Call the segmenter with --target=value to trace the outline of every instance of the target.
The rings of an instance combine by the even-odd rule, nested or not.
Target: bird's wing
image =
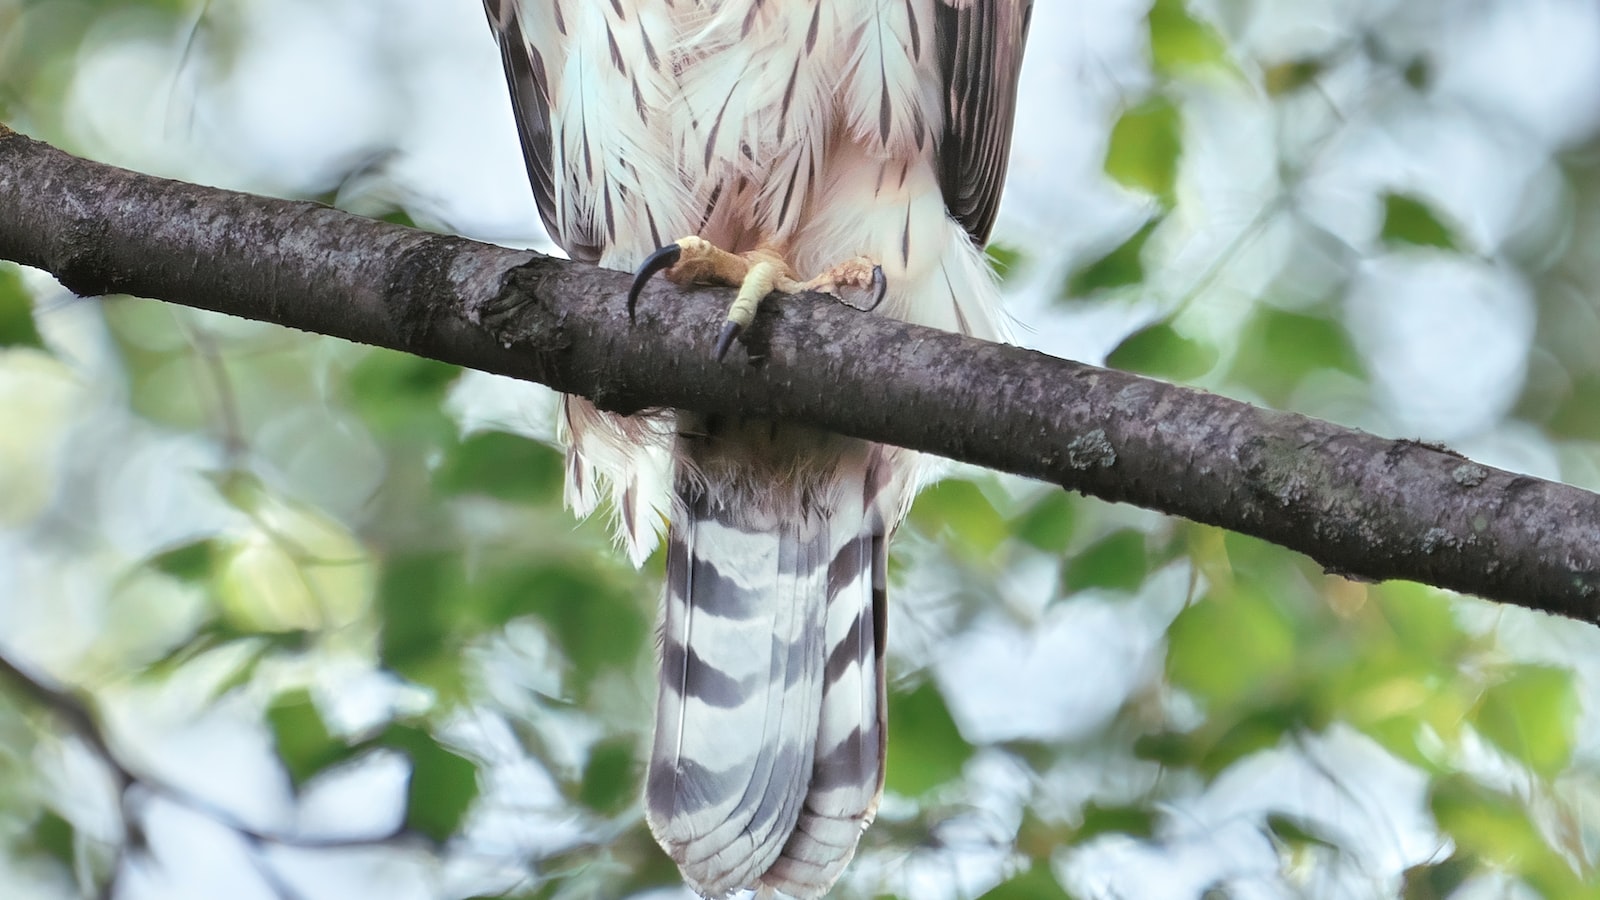
[[[935,7],[936,38],[945,99],[944,131],[939,146],[939,176],[946,206],[951,216],[964,226],[976,244],[983,245],[990,235],[1006,173],[1018,79],[1033,0],[938,0]]]
[[[538,49],[528,40],[523,25],[521,0],[484,0],[486,15],[499,43],[524,158],[540,215],[551,238],[574,259],[592,263],[598,262],[602,248],[586,235],[564,234],[559,226],[556,206],[553,137],[550,113],[550,89],[544,61]]]

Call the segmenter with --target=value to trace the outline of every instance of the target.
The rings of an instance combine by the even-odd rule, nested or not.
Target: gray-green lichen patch
[[[1461,464],[1454,468],[1451,473],[1453,480],[1459,485],[1466,487],[1475,487],[1482,483],[1488,476],[1490,472],[1484,467],[1470,462]]]
[[[1098,428],[1074,438],[1067,446],[1067,461],[1072,468],[1082,470],[1096,467],[1109,468],[1116,463],[1116,453],[1103,429]]]
[[[1435,527],[1427,530],[1423,535],[1421,543],[1421,549],[1426,554],[1432,554],[1442,549],[1452,549],[1455,545],[1455,538],[1445,529]]]

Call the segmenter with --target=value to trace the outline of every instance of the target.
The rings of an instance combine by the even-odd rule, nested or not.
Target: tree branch
[[[636,323],[624,312],[625,274],[369,220],[311,203],[273,200],[146,176],[77,158],[14,133],[0,131],[0,257],[47,270],[78,295],[128,293],[295,327],[543,383],[620,412],[672,407],[797,421],[1043,480],[1107,500],[1127,502],[1259,537],[1308,555],[1333,572],[1368,580],[1408,579],[1595,622],[1600,617],[1600,496],[1569,486],[1497,470],[1416,442],[1387,440],[1289,413],[1267,410],[1190,389],[867,315],[809,297],[776,297],[764,303],[746,348],[718,364],[708,351],[731,291],[656,285],[642,296]]]
[[[192,792],[130,765],[112,746],[91,703],[67,687],[54,685],[0,653],[0,681],[36,705],[58,717],[110,770],[123,808],[124,848],[143,848],[142,826],[128,807],[128,790],[137,785],[149,793],[186,807],[233,831],[251,845],[273,845],[303,849],[336,849],[348,847],[371,847],[392,844],[411,836],[403,825],[383,834],[347,837],[303,836],[291,831],[283,832],[265,830],[251,825],[238,815]]]

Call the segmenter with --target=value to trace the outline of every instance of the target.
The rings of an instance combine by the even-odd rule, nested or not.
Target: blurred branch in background
[[[1290,413],[1264,410],[1211,394],[856,313],[835,303],[775,298],[748,342],[749,361],[718,365],[704,349],[727,292],[656,287],[643,298],[636,323],[621,308],[627,275],[365,219],[311,203],[273,200],[145,176],[80,159],[15,133],[0,131],[0,257],[47,270],[79,295],[130,293],[299,328],[547,384],[622,413],[673,407],[787,419],[1048,481],[1107,500],[1128,502],[1262,538],[1305,553],[1336,574],[1371,581],[1409,579],[1595,622],[1600,614],[1600,497],[1571,486],[1497,470],[1417,441],[1389,441]]]
[[[255,851],[249,857],[257,873],[281,900],[293,900],[301,895],[279,877],[268,859],[258,851],[269,846],[316,850],[376,847],[407,841],[422,842],[424,835],[402,827],[382,834],[333,837],[264,830],[210,799],[171,783],[126,761],[116,748],[91,703],[65,687],[55,686],[0,654],[0,684],[25,697],[49,715],[58,717],[111,773],[122,832],[114,851],[116,857],[147,852],[147,843],[142,832],[142,808],[151,798],[160,798],[186,808],[233,832]],[[117,896],[116,875],[123,867],[115,858],[108,867],[99,895],[107,898]],[[58,820],[60,828],[72,828],[65,820]]]

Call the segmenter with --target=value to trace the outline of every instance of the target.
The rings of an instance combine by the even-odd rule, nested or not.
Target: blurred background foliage
[[[562,510],[549,392],[424,360],[136,299],[76,300],[39,273],[0,267],[0,894],[23,897],[685,897],[642,824],[638,798],[651,704],[659,557],[637,573],[609,545],[603,521],[573,522]],[[1594,628],[1411,585],[1353,583],[1257,540],[958,466],[919,499],[892,559],[890,761],[884,806],[837,895],[874,898],[1577,897],[1600,891],[1600,637]],[[1589,0],[1039,2],[1007,195],[993,252],[1025,344],[1395,436],[1444,441],[1484,462],[1600,489],[1600,13]],[[86,156],[191,181],[325,201],[366,214],[523,246],[547,247],[527,191],[493,47],[474,0],[0,0],[0,115],[12,127]]]

